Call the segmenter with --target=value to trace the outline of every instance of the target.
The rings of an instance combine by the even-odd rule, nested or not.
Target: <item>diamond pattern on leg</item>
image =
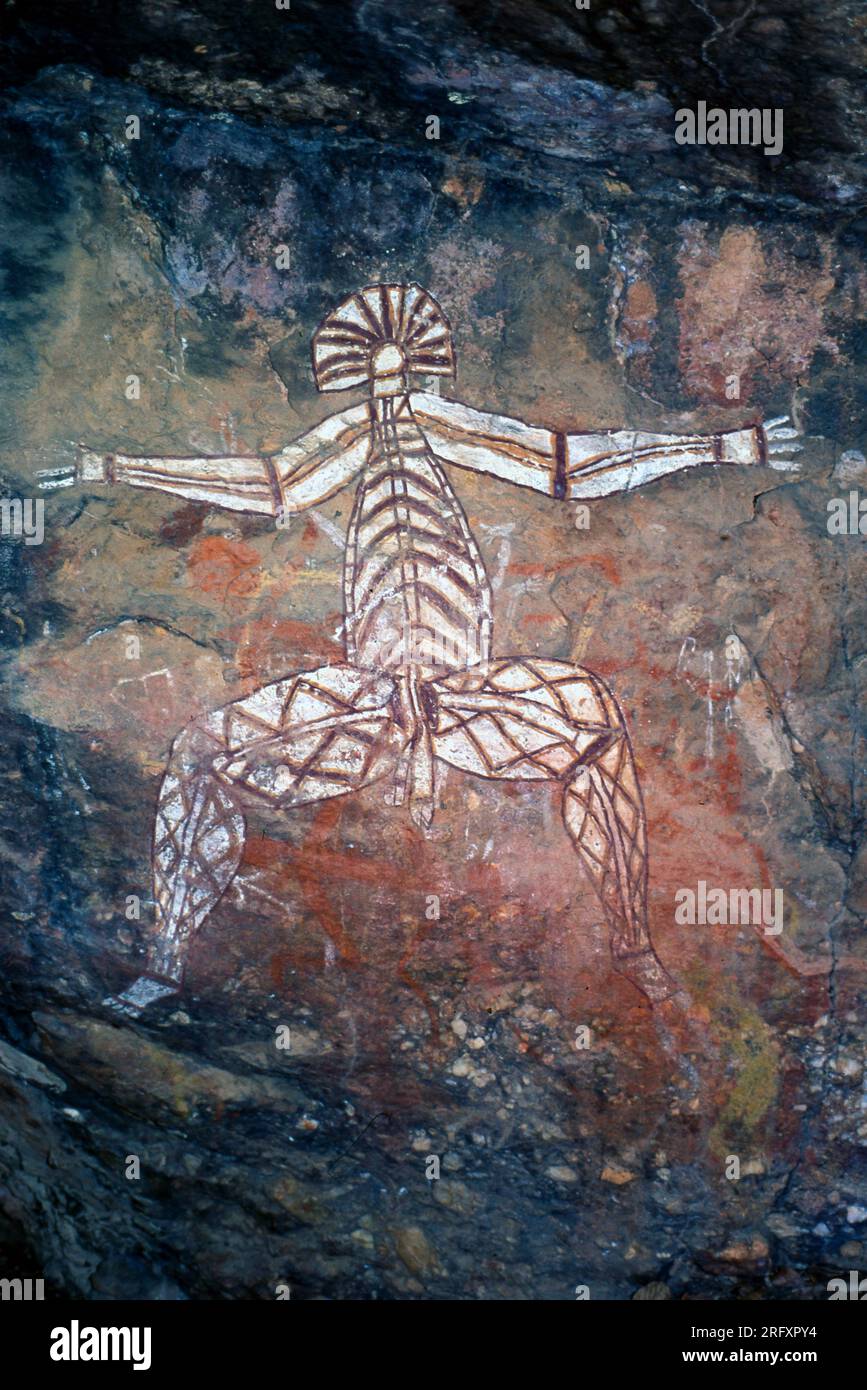
[[[647,859],[645,814],[630,742],[617,701],[602,681],[591,672],[567,662],[537,658],[495,660],[429,683],[432,700],[431,730],[434,755],[442,761],[482,777],[526,780],[555,779],[564,782],[563,814],[565,826],[598,897],[609,928],[613,954],[617,960],[642,962],[629,976],[649,997],[676,988],[652,951],[646,925]]]
[[[160,794],[154,831],[153,865],[157,923],[148,966],[156,974],[180,980],[189,941],[224,893],[241,863],[245,837],[242,797],[258,796],[276,806],[288,806],[345,794],[384,775],[392,768],[407,739],[392,718],[393,680],[382,673],[338,663],[278,681],[195,721],[176,738]]]

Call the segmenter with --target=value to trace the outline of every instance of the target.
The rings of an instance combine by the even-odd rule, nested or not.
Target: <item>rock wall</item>
[[[430,4],[154,5],[138,0],[112,19],[99,4],[14,6],[2,111],[2,495],[36,500],[37,472],[73,462],[76,440],[96,450],[154,454],[271,453],[351,399],[316,394],[308,346],[321,317],[352,290],[380,281],[417,281],[437,296],[453,326],[459,373],[443,394],[555,430],[631,429],[702,435],[789,413],[805,439],[798,469],[705,467],[592,503],[583,528],[572,505],[459,469],[452,474],[494,585],[495,652],[575,660],[609,681],[630,721],[648,808],[652,940],[691,1003],[665,1018],[612,968],[605,925],[561,826],[556,787],[448,777],[432,832],[424,836],[378,787],[282,815],[254,814],[241,872],[193,944],[183,995],[135,1020],[119,1021],[101,1002],[137,975],[154,924],[148,840],[170,742],[188,720],[290,672],[340,659],[347,489],[285,527],[152,492],[87,485],[46,493],[42,544],[8,532],[0,539],[3,713],[0,1202],[4,1273],[43,1274],[52,1294],[90,1298],[271,1298],[282,1283],[297,1297],[416,1299],[611,1298],[826,1298],[827,1279],[865,1265],[863,985],[867,968],[864,809],[865,556],[856,507],[867,491],[864,457],[863,18],[855,4],[694,5]],[[784,110],[784,152],[675,143],[675,111],[698,103]],[[783,891],[783,927],[678,921],[677,893],[699,885]],[[829,501],[855,493],[854,534],[829,529]]]

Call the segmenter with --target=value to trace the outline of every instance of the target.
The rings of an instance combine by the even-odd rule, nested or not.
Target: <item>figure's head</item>
[[[319,391],[343,390],[368,383],[372,396],[403,395],[408,389],[408,374],[454,376],[455,368],[451,332],[448,321],[433,297],[415,283],[408,285],[374,285],[350,295],[328,315],[313,335],[312,350],[314,376]]]

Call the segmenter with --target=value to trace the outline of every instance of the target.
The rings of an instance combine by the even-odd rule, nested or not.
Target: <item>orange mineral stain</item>
[[[188,562],[188,570],[192,583],[203,592],[218,594],[223,597],[247,597],[257,593],[261,580],[261,557],[256,550],[242,542],[232,541],[220,536],[208,536],[201,539],[194,547]]]

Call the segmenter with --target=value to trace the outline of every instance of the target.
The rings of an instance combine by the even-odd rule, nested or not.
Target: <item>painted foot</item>
[[[718,1095],[721,1082],[719,1051],[702,1009],[680,1006],[681,995],[677,994],[653,1009],[652,1018],[659,1044],[672,1065],[672,1079],[678,1076],[676,1095],[680,1108],[692,1110],[700,1108],[704,1098]]]
[[[143,974],[136,981],[120,994],[108,996],[101,1002],[118,1015],[135,1018],[139,1017],[149,1005],[178,994],[179,986]]]
[[[686,992],[665,969],[651,947],[635,952],[621,954],[612,952],[613,968],[630,981],[655,1007],[668,1000],[677,1000],[680,1009],[689,1009],[690,1000]]]

